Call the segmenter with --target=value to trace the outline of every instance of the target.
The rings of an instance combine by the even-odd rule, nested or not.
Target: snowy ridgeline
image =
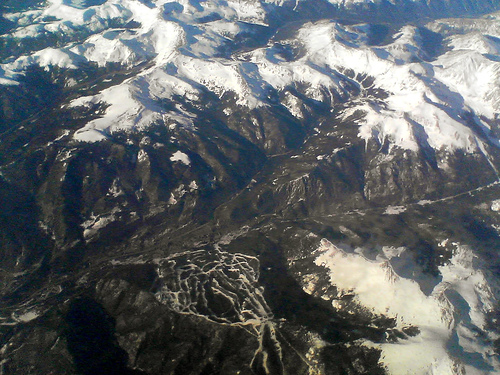
[[[95,96],[77,98],[66,105],[73,107],[86,106],[102,102],[109,105],[101,118],[93,120],[75,133],[75,140],[98,142],[117,130],[139,130],[158,122],[195,129],[196,116],[181,106],[166,109],[156,103],[179,94],[194,102],[199,101],[202,86],[221,97],[226,92],[235,93],[236,105],[252,108],[270,105],[269,92],[285,92],[282,103],[294,117],[303,118],[301,99],[286,91],[287,87],[305,87],[304,95],[334,107],[338,98],[352,97],[343,113],[344,119],[361,110],[365,115],[359,122],[359,135],[364,139],[376,138],[382,142],[387,139],[394,145],[411,150],[426,147],[484,152],[484,138],[471,129],[480,129],[489,136],[488,143],[498,145],[498,140],[489,134],[500,112],[500,13],[474,20],[440,20],[429,23],[426,32],[412,26],[405,26],[392,35],[387,35],[383,44],[371,45],[377,31],[371,25],[361,24],[348,26],[329,21],[305,24],[290,38],[242,53],[225,55],[220,52],[238,36],[256,32],[257,28],[266,24],[266,9],[258,2],[217,1],[201,3],[196,8],[187,2],[174,3],[163,0],[148,4],[133,0],[109,1],[85,8],[83,1],[50,0],[44,9],[5,15],[20,26],[3,38],[27,38],[48,33],[70,35],[80,28],[87,29],[89,36],[83,41],[71,42],[62,47],[49,47],[20,56],[13,56],[10,62],[1,65],[0,84],[16,84],[16,75],[29,65],[56,66],[75,69],[83,62],[93,62],[100,66],[113,62],[130,67],[146,62],[151,63],[136,76],[103,90]],[[441,49],[429,50],[429,29],[442,36]],[[135,23],[134,28],[113,26],[111,20],[119,20],[120,26]]]
[[[416,336],[394,343],[374,344],[366,341],[365,345],[376,347],[382,350],[381,362],[388,368],[390,374],[407,374],[410,368],[412,374],[488,374],[500,371],[500,363],[494,351],[493,342],[500,337],[486,328],[486,315],[494,309],[497,302],[491,289],[482,271],[473,266],[475,255],[469,247],[453,243],[456,249],[450,261],[439,269],[442,279],[429,293],[425,294],[415,280],[398,276],[392,266],[391,261],[403,255],[405,248],[383,247],[383,253],[374,260],[370,260],[364,257],[360,249],[348,253],[323,238],[320,246],[315,253],[315,263],[325,269],[332,285],[338,288],[339,297],[343,294],[353,294],[356,303],[374,313],[394,318],[399,329],[408,326],[418,326],[419,332]],[[311,293],[315,286],[304,286],[305,291]],[[477,338],[480,331],[483,339]]]

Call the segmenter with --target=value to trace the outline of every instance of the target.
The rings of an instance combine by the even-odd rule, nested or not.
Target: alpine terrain
[[[2,0],[0,12],[0,374],[285,375],[387,374],[438,375],[500,374],[500,1],[490,0]]]

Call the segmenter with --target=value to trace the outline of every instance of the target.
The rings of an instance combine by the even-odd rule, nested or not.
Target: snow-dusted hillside
[[[498,371],[500,364],[496,356],[492,343],[499,338],[497,333],[489,332],[486,325],[487,315],[494,309],[495,299],[494,294],[482,271],[473,266],[475,255],[471,248],[454,243],[454,253],[448,264],[440,268],[442,280],[434,286],[430,294],[426,294],[415,280],[398,275],[393,266],[394,260],[400,258],[406,249],[386,247],[375,260],[365,258],[360,248],[348,253],[323,239],[315,254],[315,264],[327,269],[329,281],[338,288],[339,300],[346,294],[354,295],[355,301],[372,312],[393,317],[398,328],[402,329],[409,325],[420,327],[419,335],[402,343],[385,343],[380,346],[382,350],[382,361],[387,367],[390,374],[427,374],[431,373],[444,374],[454,374],[461,370],[468,374],[480,374],[489,373],[488,369]],[[483,332],[484,336],[476,341],[474,332]],[[477,353],[476,359],[468,358],[466,353]],[[464,303],[469,307],[469,311],[464,311],[459,303]],[[342,302],[337,302],[337,309],[343,309]],[[308,289],[314,289],[315,285],[308,285]],[[458,346],[464,348],[462,353]]]

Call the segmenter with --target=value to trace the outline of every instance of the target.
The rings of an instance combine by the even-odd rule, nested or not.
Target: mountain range
[[[492,0],[296,0],[290,1],[180,0],[6,0],[0,7],[0,354],[0,374],[374,374],[500,374],[500,4]]]

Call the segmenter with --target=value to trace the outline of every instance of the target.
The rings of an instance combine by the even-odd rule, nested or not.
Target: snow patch
[[[82,223],[81,226],[83,230],[83,235],[86,240],[90,239],[93,236],[101,229],[106,227],[108,225],[113,222],[117,220],[116,214],[120,211],[118,208],[114,208],[109,214],[96,216],[92,214],[89,219]]]
[[[496,200],[492,202],[491,203],[491,210],[497,212],[499,212],[500,210],[500,199],[499,199],[497,200]]]
[[[347,253],[324,238],[316,252],[315,264],[323,267],[327,270],[331,284],[338,288],[340,294],[354,294],[356,302],[377,314],[381,314],[396,319],[398,329],[408,325],[417,326],[420,331],[418,335],[396,343],[386,343],[377,345],[367,342],[366,345],[377,347],[382,350],[381,362],[388,368],[390,374],[455,374],[462,371],[473,374],[488,374],[493,369],[500,372],[500,363],[495,355],[492,343],[498,338],[496,334],[487,331],[486,316],[494,307],[495,299],[482,272],[474,267],[474,253],[467,247],[455,244],[456,250],[449,263],[439,268],[442,280],[429,296],[423,293],[416,281],[400,277],[393,271],[390,260],[393,256],[399,256],[403,249],[384,248],[384,257],[379,257],[374,261],[364,258],[361,252]],[[307,285],[306,290],[312,291],[313,286]]]
[[[179,161],[186,165],[190,165],[191,163],[191,161],[188,155],[180,151],[176,151],[170,158],[171,162],[175,162]]]
[[[18,321],[19,322],[26,323],[31,321],[35,319],[40,316],[40,314],[34,311],[29,311],[17,316],[14,316],[14,320]]]
[[[383,255],[384,253],[385,258],[389,260],[396,257],[400,257],[402,253],[406,251],[406,248],[404,247],[397,247],[387,246],[383,246],[382,249]]]
[[[356,294],[356,298],[361,305],[368,307],[376,314],[385,314],[395,318],[400,326],[413,325],[433,327],[439,330],[446,330],[450,323],[449,319],[445,319],[440,312],[446,307],[434,297],[428,297],[421,291],[418,283],[412,280],[402,278],[396,275],[389,262],[369,260],[358,254],[348,254],[323,238],[315,263],[328,269],[330,281],[345,293],[352,292]]]
[[[407,208],[404,206],[388,206],[384,212],[384,214],[391,215],[397,215],[406,211]]]

